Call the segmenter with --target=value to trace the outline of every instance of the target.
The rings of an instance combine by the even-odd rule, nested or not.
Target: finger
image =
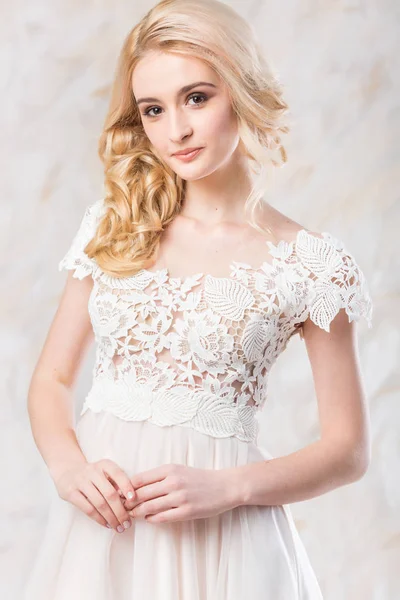
[[[123,503],[124,503],[126,499],[124,494],[120,488],[118,486],[112,479],[107,477],[107,478],[113,486],[117,491]]]
[[[173,508],[178,508],[181,504],[177,495],[175,494],[167,494],[147,501],[140,504],[132,510],[128,511],[130,515],[134,518],[143,518],[147,515],[151,514],[155,514]]]
[[[137,473],[131,478],[131,482],[134,489],[146,485],[162,480],[170,474],[175,467],[175,465],[169,464],[165,464],[143,472]]]
[[[92,476],[93,485],[97,488],[101,499],[99,504],[95,504],[101,513],[116,530],[120,532],[118,528],[120,526],[125,529],[131,525],[130,516],[125,508],[119,495],[114,486],[110,483],[108,479],[97,472],[94,472]]]
[[[124,502],[124,505],[128,512],[134,508],[138,505],[151,500],[164,496],[169,492],[171,492],[170,485],[168,481],[165,479],[155,483],[142,486],[136,490],[136,497],[132,500]]]
[[[125,499],[125,497],[122,497],[122,502],[126,510],[129,511],[136,507],[139,504],[143,501],[144,501],[141,493],[139,495],[137,490],[136,493],[135,498],[131,500]]]
[[[184,509],[185,508],[179,507],[181,508],[174,508],[154,514],[147,515],[145,518],[146,522],[155,523],[171,522],[184,521],[193,519],[193,516],[189,515]]]
[[[79,489],[99,513],[103,518],[112,528],[117,529],[120,523],[117,517],[110,506],[108,502],[103,495],[94,482],[89,480],[81,485]]]
[[[171,489],[170,483],[167,479],[163,479],[154,483],[149,483],[148,485],[144,485],[136,490],[136,497],[132,500],[125,500],[124,504],[125,508],[129,511],[139,504],[141,504],[150,500],[164,496],[170,492],[175,491]]]
[[[107,478],[111,483],[119,492],[121,497],[123,495],[126,499],[130,500],[135,498],[135,489],[130,479],[125,472],[117,465],[111,461],[103,461],[102,467],[105,474]]]
[[[88,499],[78,490],[74,490],[71,494],[69,501],[81,511],[93,520],[103,526],[107,527],[107,521],[98,511]]]

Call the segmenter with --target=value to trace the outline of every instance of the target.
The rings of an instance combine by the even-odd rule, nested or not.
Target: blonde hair
[[[258,230],[265,231],[254,219],[254,214],[265,190],[265,178],[271,166],[281,166],[273,159],[273,151],[278,151],[283,165],[287,160],[285,150],[281,143],[280,134],[288,132],[290,128],[281,123],[282,117],[288,108],[282,97],[282,88],[262,54],[251,26],[229,6],[217,0],[162,0],[148,12],[126,37],[118,60],[109,108],[99,143],[99,155],[104,165],[105,179],[104,211],[94,236],[85,249],[86,254],[95,260],[103,271],[117,277],[131,276],[143,268],[151,266],[159,244],[162,231],[180,211],[185,192],[185,182],[158,155],[144,131],[132,89],[132,77],[135,67],[148,51],[173,52],[201,59],[213,68],[226,84],[237,119],[241,150],[249,160],[252,171],[258,176],[246,201],[245,209],[250,211],[249,223]]]

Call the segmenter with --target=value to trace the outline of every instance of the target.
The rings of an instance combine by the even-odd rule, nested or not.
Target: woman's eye
[[[195,98],[199,98],[203,99],[203,102],[195,102],[194,106],[201,104],[202,104],[208,99],[206,95],[201,93],[192,93],[188,98],[188,100]],[[161,113],[151,114],[150,115],[151,111],[158,110],[161,108],[157,106],[154,106],[147,109],[146,110],[142,115],[148,117],[152,118],[157,116]]]
[[[205,99],[203,100],[207,100],[207,97],[203,94],[197,93],[192,94],[189,98],[191,99],[194,98],[200,98],[198,97]],[[194,104],[199,104],[197,103],[196,103]]]
[[[152,117],[155,116],[159,116],[157,115],[152,115],[151,116],[150,111],[152,111],[160,108],[158,107],[152,107],[148,109],[143,113],[143,116],[148,116]]]

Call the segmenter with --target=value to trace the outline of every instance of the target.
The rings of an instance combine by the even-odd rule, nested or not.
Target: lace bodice
[[[95,337],[96,355],[91,388],[85,399],[81,414],[88,410],[109,411],[126,420],[149,420],[161,426],[178,424],[217,437],[235,436],[244,441],[256,441],[258,432],[256,414],[265,404],[268,378],[272,366],[300,325],[308,318],[329,333],[331,320],[344,308],[350,321],[365,317],[372,327],[372,303],[364,274],[342,242],[327,232],[315,235],[302,228],[292,242],[281,241],[275,245],[268,241],[268,258],[258,268],[235,260],[230,266],[230,276],[222,277],[201,273],[183,277],[171,277],[167,268],[151,271],[144,268],[133,276],[119,278],[108,275],[82,251],[95,232],[104,204],[100,200],[87,207],[71,246],[59,265],[59,269],[73,269],[75,279],[92,276],[94,284],[90,295],[88,309]]]

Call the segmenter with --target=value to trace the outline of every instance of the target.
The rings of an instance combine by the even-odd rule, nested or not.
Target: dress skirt
[[[24,591],[23,600],[322,600],[322,594],[310,562],[287,505],[271,506],[249,505],[236,507],[212,517],[177,522],[151,523],[141,518],[132,520],[132,526],[122,533],[101,526],[73,505],[61,499],[54,488],[46,528]],[[126,421],[108,412],[92,412],[89,408],[77,421],[76,432],[82,450],[89,462],[107,458],[116,462],[129,476],[168,463],[178,463],[200,468],[224,469],[274,457],[255,444],[242,441],[235,437],[217,438],[183,426],[173,425],[162,427],[148,421]]]

